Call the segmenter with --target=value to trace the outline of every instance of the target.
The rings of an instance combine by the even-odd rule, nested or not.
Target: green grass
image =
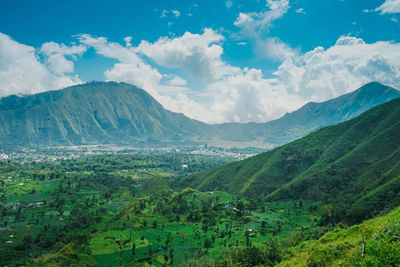
[[[327,233],[319,239],[315,241],[309,241],[300,244],[290,250],[290,257],[277,266],[391,266],[391,264],[400,265],[400,245],[398,239],[394,239],[400,232],[400,207],[384,216],[379,217],[345,229],[339,229]]]

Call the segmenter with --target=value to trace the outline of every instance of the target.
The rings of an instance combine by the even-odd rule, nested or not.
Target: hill
[[[179,188],[190,187],[202,190],[220,190],[255,198],[263,196],[271,200],[292,199],[300,199],[321,200],[327,203],[335,204],[335,213],[331,220],[339,220],[346,218],[353,223],[376,215],[383,210],[389,210],[400,204],[400,198],[398,194],[400,190],[400,98],[392,101],[374,108],[351,120],[321,129],[301,139],[267,152],[239,162],[235,162],[214,170],[210,170],[183,178],[175,182],[174,186]]]

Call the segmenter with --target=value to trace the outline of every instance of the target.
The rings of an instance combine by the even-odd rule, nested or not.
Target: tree
[[[133,241],[132,248],[132,255],[135,256],[135,252],[136,246],[134,242]]]
[[[250,232],[248,229],[245,233],[246,241],[246,246],[249,247],[250,247]]]
[[[170,262],[171,266],[173,266],[173,259],[174,253],[173,255],[174,249],[170,249],[169,253],[171,261]]]
[[[25,236],[23,240],[23,245],[25,249],[28,248],[30,248],[33,240],[32,236],[28,234],[28,235]]]
[[[208,249],[212,247],[212,243],[210,239],[206,238],[204,241],[204,248]]]
[[[334,224],[333,207],[332,205],[325,205],[321,207],[321,219],[320,224],[323,225],[327,225],[331,223]]]
[[[265,234],[266,226],[267,225],[266,221],[262,221],[261,224],[261,234]]]

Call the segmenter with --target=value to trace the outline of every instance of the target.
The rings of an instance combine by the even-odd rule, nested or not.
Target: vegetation
[[[315,241],[304,242],[290,249],[289,257],[277,266],[398,266],[400,263],[400,208],[398,208],[388,214],[345,229],[337,229],[327,233],[319,239]]]
[[[234,159],[179,152],[130,152],[63,160],[18,163],[11,161],[0,161],[0,264],[10,266],[231,266],[399,266],[400,259],[400,100],[394,100],[370,110],[355,119],[319,130],[299,140],[257,156],[222,166]],[[66,90],[68,97],[74,97],[74,88]],[[26,100],[10,99],[12,103]]]
[[[334,224],[341,221],[348,223],[356,223],[390,210],[399,205],[400,180],[400,100],[394,100],[370,110],[355,119],[322,129],[289,144],[245,160],[231,163],[218,169],[197,173],[176,181],[173,186],[180,188],[191,186],[199,190],[220,190],[249,197],[255,199],[266,198],[273,201],[282,200],[318,200],[334,207],[330,214],[324,217],[324,224]]]
[[[131,202],[161,190],[171,193],[167,184],[157,183],[162,179],[167,179],[175,175],[182,175],[206,168],[215,167],[228,161],[229,159],[179,153],[144,153],[127,155],[107,155],[52,162],[18,164],[12,162],[0,161],[0,248],[2,252],[0,256],[0,264],[13,264],[22,263],[31,257],[46,254],[35,262],[60,262],[78,259],[71,256],[77,253],[83,257],[92,254],[89,249],[89,245],[92,235],[102,228],[109,229],[109,221],[113,222],[115,217]],[[149,226],[154,222],[148,221]],[[106,243],[110,240],[105,238]],[[138,245],[137,251],[141,250]]]

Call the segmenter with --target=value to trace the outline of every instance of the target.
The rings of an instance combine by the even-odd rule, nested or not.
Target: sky
[[[237,122],[263,122],[275,119],[300,107],[310,101],[321,102],[352,91],[371,81],[377,81],[400,89],[400,0],[150,0],[143,1],[131,0],[0,0],[0,97],[13,94],[22,95],[60,89],[93,80],[126,82],[146,90],[167,109],[184,114],[191,118],[210,123]]]

